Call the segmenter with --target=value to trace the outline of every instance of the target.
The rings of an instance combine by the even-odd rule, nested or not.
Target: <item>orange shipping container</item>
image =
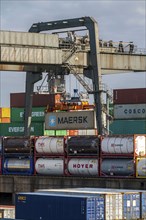
[[[8,117],[5,117],[1,118],[1,123],[10,123],[10,118]]]
[[[78,130],[68,130],[67,133],[68,136],[74,136],[78,135]]]
[[[1,118],[10,118],[10,108],[1,108]]]

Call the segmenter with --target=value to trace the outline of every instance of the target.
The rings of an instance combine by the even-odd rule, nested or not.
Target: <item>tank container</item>
[[[96,136],[73,136],[75,137],[68,138],[67,142],[68,154],[71,155],[99,155],[99,138]]]
[[[47,158],[40,158],[36,160],[35,164],[35,168],[36,174],[49,175],[64,175],[64,162],[63,158],[51,158],[53,159]]]
[[[146,154],[146,136],[144,135],[138,135],[126,136],[122,135],[124,136],[112,136],[106,137],[102,140],[101,145],[101,147],[102,153],[109,154],[134,154],[138,156]]]
[[[93,176],[95,175],[96,177],[98,174],[98,159],[88,158],[83,159],[79,158],[71,158],[73,159],[69,159],[67,167],[68,169],[69,174],[74,175]]]
[[[35,148],[37,153],[48,154],[64,154],[64,138],[62,137],[49,137],[41,136],[43,137],[38,137],[35,144]]]
[[[108,159],[103,159],[101,163],[101,173],[102,175],[117,176],[133,176],[135,174],[134,163],[133,159],[128,158],[128,159],[123,158],[119,158],[115,159],[116,158],[112,158]]]
[[[18,193],[20,194],[16,194],[16,218],[25,219],[37,220],[44,219],[54,220],[58,220],[58,218],[61,220],[75,220],[73,219],[82,220],[96,220],[96,218],[95,197],[91,196],[81,195],[70,195],[62,194],[62,195],[38,193]]]
[[[137,157],[136,160],[136,177],[142,178],[142,177],[146,178],[146,157]]]
[[[23,158],[19,157],[21,158],[4,158],[3,163],[3,174],[18,174],[22,175],[27,174],[25,175],[30,175],[34,173],[33,163],[33,159],[32,157],[28,158]]]

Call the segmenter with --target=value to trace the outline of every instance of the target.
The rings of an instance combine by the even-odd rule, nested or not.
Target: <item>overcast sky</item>
[[[27,31],[33,23],[80,17],[85,16],[93,16],[98,23],[99,27],[99,33],[100,37],[104,40],[123,41],[127,42],[132,41],[140,48],[146,48],[146,0],[111,0],[94,0],[96,1],[88,0],[81,0],[83,1],[76,0],[72,1],[68,0],[64,1],[58,0],[45,0],[47,1],[39,0],[16,0],[0,0],[0,30],[23,31]],[[0,107],[9,107],[10,101],[9,94],[15,92],[23,92],[25,88],[25,73],[16,72],[18,73],[10,72],[0,72]],[[107,84],[110,88],[114,89],[121,88],[133,88],[146,87],[146,73],[122,73],[122,74],[103,76],[102,78],[103,82]]]

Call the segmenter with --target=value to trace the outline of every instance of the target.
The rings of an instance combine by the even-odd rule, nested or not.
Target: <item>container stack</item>
[[[100,144],[99,139],[97,136],[90,135],[88,136],[76,136],[68,137],[67,140],[67,173],[68,175],[83,176],[99,176],[99,157],[100,155],[99,142]]]
[[[2,147],[3,143],[3,139],[0,135],[0,174],[2,174]]]
[[[102,141],[101,142],[101,154],[100,161],[101,159],[100,166],[100,176],[127,177],[135,177],[135,176],[137,172],[137,176],[142,174],[146,176],[146,171],[145,173],[146,167],[146,160],[142,158],[141,160],[141,156],[145,156],[146,154],[146,135],[132,135],[126,136],[115,135],[117,136],[112,136],[104,137]],[[137,165],[135,168],[135,163],[137,160]]]
[[[16,175],[14,174],[25,175],[32,175],[34,172],[34,163],[33,154],[34,146],[33,141],[31,138],[23,137],[4,137],[3,140],[3,160],[2,164],[3,174],[9,174]]]
[[[10,108],[8,108],[2,107],[4,108],[0,108],[0,123],[10,123]]]
[[[114,90],[113,94],[114,114],[114,120],[112,124],[110,126],[110,130],[112,134],[145,134],[146,132],[146,88],[138,88],[136,89],[120,89]]]
[[[35,172],[36,175],[57,175],[64,176],[65,164],[66,153],[65,146],[65,138],[63,137],[59,137],[55,136],[55,137],[40,136],[35,139],[35,150],[34,154]]]

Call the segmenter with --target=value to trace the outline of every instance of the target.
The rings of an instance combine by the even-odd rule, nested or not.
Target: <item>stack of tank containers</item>
[[[58,175],[62,176],[64,175],[65,167],[65,159],[66,155],[65,142],[65,138],[63,137],[51,136],[53,137],[47,136],[40,136],[35,139],[34,164],[35,164],[35,174],[38,175]]]
[[[98,136],[94,136],[90,135],[88,136],[76,136],[68,137],[67,140],[67,168],[66,173],[67,175],[80,176],[99,176],[99,159],[100,153],[99,144],[99,140]]]
[[[137,88],[135,89],[117,89],[113,91],[113,95],[114,115],[114,120],[110,126],[111,135],[112,134],[146,134],[146,88]]]
[[[33,156],[34,146],[33,139],[25,137],[4,137],[3,140],[3,157],[2,166],[3,174],[9,174],[16,175],[14,174],[21,175],[32,175],[34,172],[34,161]]]
[[[146,154],[146,135],[130,135],[126,136],[122,135],[114,135],[116,136],[111,136],[103,137],[102,141],[101,142],[101,146],[100,167],[100,175],[102,176],[125,177],[135,177],[136,173],[141,174],[143,169],[144,171],[146,167],[145,162],[146,161],[140,160],[140,156],[145,156]],[[138,161],[136,167],[136,160]],[[138,157],[139,161],[137,159]]]

